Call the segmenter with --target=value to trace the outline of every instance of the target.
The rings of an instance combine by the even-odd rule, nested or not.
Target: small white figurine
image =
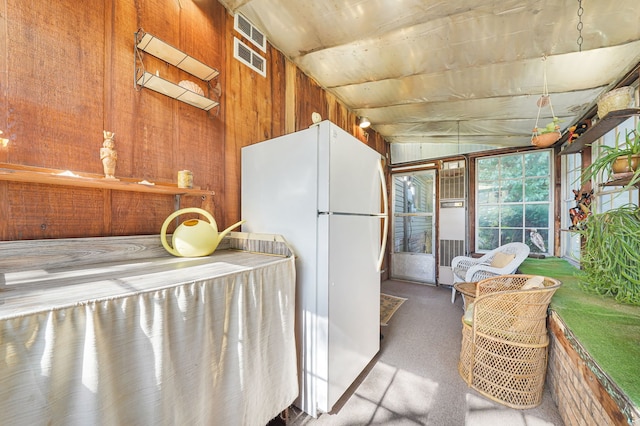
[[[104,169],[105,178],[110,179],[115,179],[115,170],[117,159],[117,153],[115,149],[114,150],[115,144],[113,138],[115,137],[115,133],[103,130],[104,138],[103,146],[100,150],[100,157],[102,161]]]

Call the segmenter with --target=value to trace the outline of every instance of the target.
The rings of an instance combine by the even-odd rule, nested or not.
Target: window
[[[434,190],[435,172],[429,171],[403,175],[394,175],[394,253],[402,252],[417,253],[433,253],[434,201],[435,188]]]
[[[476,236],[476,251],[481,252],[487,251],[510,242],[524,242],[530,247],[532,253],[551,253],[550,240],[552,225],[551,160],[552,156],[550,150],[535,151],[477,159]],[[542,244],[534,244],[536,233],[542,237]]]

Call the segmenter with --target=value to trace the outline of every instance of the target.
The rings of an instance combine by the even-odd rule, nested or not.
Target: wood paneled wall
[[[264,78],[233,58],[233,17],[215,0],[202,1],[114,0],[31,2],[9,0],[0,4],[0,31],[8,37],[0,37],[0,49],[7,54],[0,58],[0,128],[11,141],[6,148],[0,147],[0,162],[102,174],[100,155],[104,130],[114,131],[118,157],[116,175],[161,183],[175,183],[178,170],[187,169],[194,171],[194,185],[215,191],[214,200],[203,200],[198,197],[183,197],[181,206],[199,206],[211,211],[222,228],[240,219],[240,151],[242,147],[287,133],[293,123],[297,131],[311,124],[311,113],[317,111],[380,152],[387,153],[386,143],[374,131],[364,132],[355,125],[356,116],[296,68],[278,51],[269,47],[266,55],[268,75]],[[174,209],[173,196],[0,181],[0,240],[146,234],[157,234],[163,221]],[[155,35],[205,63],[220,70],[221,106],[207,112],[146,89],[136,89],[134,83],[134,33],[140,29]],[[172,81],[192,80],[206,90],[206,83],[147,55],[144,67]]]

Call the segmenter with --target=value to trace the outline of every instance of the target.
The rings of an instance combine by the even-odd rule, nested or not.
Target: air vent
[[[252,69],[260,74],[264,77],[266,77],[266,60],[259,54],[253,50],[241,41],[238,38],[234,37],[234,57]]]
[[[459,162],[455,161],[442,164],[444,165],[440,173],[440,200],[460,199],[464,199],[466,195],[465,192],[465,170],[463,161]]]
[[[450,266],[453,258],[461,255],[465,255],[465,240],[439,240],[439,266]]]
[[[248,20],[242,15],[236,12],[234,19],[234,29],[245,36],[249,41],[261,50],[266,53],[266,38],[264,34],[259,30]]]

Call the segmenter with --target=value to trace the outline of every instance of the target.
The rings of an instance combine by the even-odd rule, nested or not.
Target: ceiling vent
[[[260,74],[264,77],[266,77],[266,60],[258,53],[249,47],[241,41],[238,38],[234,37],[234,57]]]
[[[234,20],[234,29],[245,36],[249,41],[264,52],[266,53],[266,38],[264,34],[259,30],[249,21],[242,15],[236,12]]]

